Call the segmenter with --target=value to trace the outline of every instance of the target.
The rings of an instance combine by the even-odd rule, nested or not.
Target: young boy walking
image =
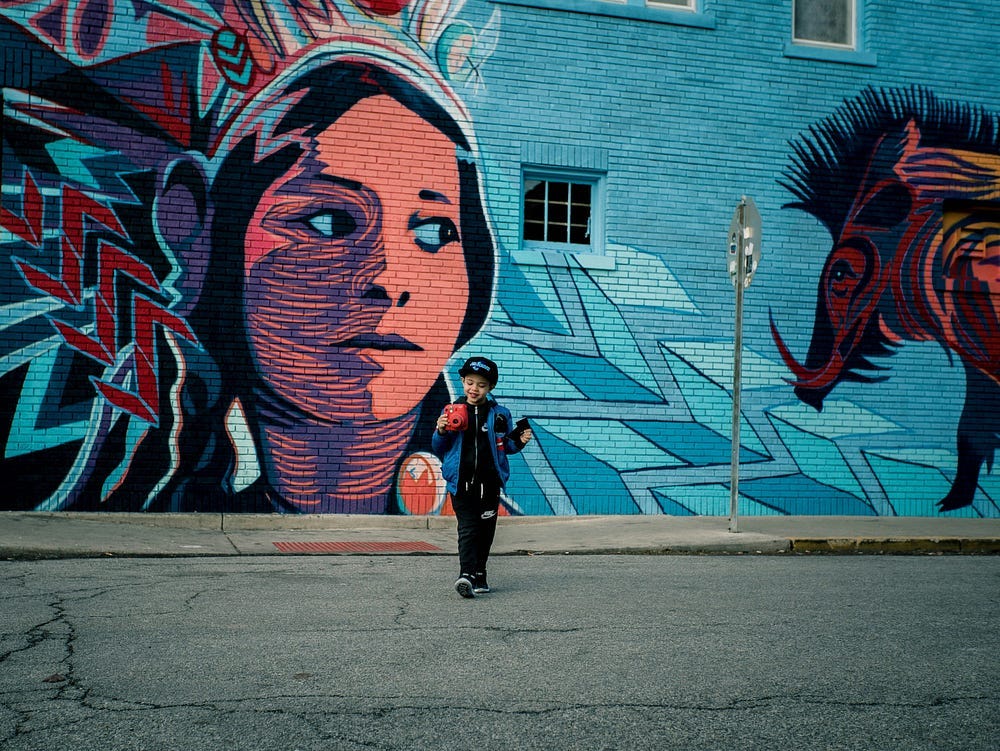
[[[499,404],[490,393],[499,380],[498,368],[494,362],[484,357],[471,357],[459,370],[464,393],[454,404],[463,405],[466,413],[465,423],[444,413],[438,418],[432,441],[432,450],[442,461],[442,470],[457,518],[460,571],[455,587],[460,595],[470,598],[490,591],[487,579],[486,565],[495,534],[501,492],[510,474],[508,456],[520,452],[533,436],[530,428],[516,428],[509,410]]]

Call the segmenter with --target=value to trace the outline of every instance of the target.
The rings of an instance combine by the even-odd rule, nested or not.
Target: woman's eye
[[[304,217],[301,221],[314,232],[327,239],[342,239],[352,234],[357,228],[357,223],[351,213],[342,209],[331,209],[317,212]]]
[[[459,235],[455,225],[449,218],[431,218],[412,224],[411,228],[414,233],[416,245],[426,252],[435,253],[445,245],[459,240]]]

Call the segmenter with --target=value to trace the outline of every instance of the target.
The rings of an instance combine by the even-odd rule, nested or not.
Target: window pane
[[[525,191],[523,239],[531,241],[544,241],[545,237],[546,181],[526,179],[524,183]]]
[[[591,186],[587,184],[573,184],[571,187],[571,213],[573,222],[578,223],[582,221],[586,221],[585,218],[581,218],[581,211],[588,215],[591,201]]]
[[[524,178],[523,241],[580,246],[585,250],[592,246],[591,227],[593,219],[593,201],[595,186],[588,182],[571,182],[567,180],[547,180],[534,178]]]
[[[567,225],[564,223],[558,223],[550,222],[548,226],[548,236],[546,239],[551,242],[567,243]]]
[[[570,243],[574,244],[589,245],[589,227],[586,223],[582,225],[574,224],[570,226]]]
[[[591,186],[587,184],[573,184],[571,190],[570,225],[570,243],[588,245],[590,241],[589,234],[589,226],[591,211]]]
[[[569,215],[568,212],[568,205],[565,203],[550,203],[549,208],[548,217],[550,223],[567,224]]]
[[[525,200],[524,217],[526,222],[539,222],[544,223],[545,215],[545,205],[544,201],[529,201]]]
[[[548,224],[548,231],[546,239],[551,242],[565,243],[568,239],[568,213],[569,183],[563,182],[550,182],[548,191],[549,203],[547,208]]]
[[[523,239],[533,241],[544,241],[544,222],[526,221],[524,227],[524,235]]]
[[[535,200],[544,201],[545,197],[545,182],[540,180],[532,180],[526,179],[524,184],[525,188],[525,196],[526,200]]]
[[[571,209],[570,222],[575,225],[586,225],[590,219],[590,208],[589,204],[574,204]]]
[[[568,202],[569,194],[569,183],[565,182],[548,182],[549,190],[548,197],[550,202]]]
[[[796,39],[835,44],[848,44],[852,42],[851,28],[852,20],[851,7],[854,0],[795,0],[794,11],[794,35]]]

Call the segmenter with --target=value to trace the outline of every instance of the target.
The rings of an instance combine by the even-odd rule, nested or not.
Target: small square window
[[[523,182],[522,247],[534,249],[592,253],[603,252],[601,239],[597,233],[601,177],[568,172],[525,169]]]
[[[852,49],[856,48],[856,0],[793,0],[793,43]]]

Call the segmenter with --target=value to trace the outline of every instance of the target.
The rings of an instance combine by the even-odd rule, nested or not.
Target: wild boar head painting
[[[875,383],[889,377],[872,359],[889,356],[906,341],[936,341],[963,363],[966,380],[965,401],[957,432],[957,468],[948,494],[937,503],[942,512],[971,505],[983,465],[990,471],[1000,443],[1000,119],[995,113],[938,98],[918,86],[904,90],[866,90],[793,144],[795,156],[783,184],[799,199],[786,207],[802,209],[817,218],[831,234],[832,245],[819,280],[813,332],[804,364],[797,361],[778,332],[772,313],[771,331],[782,358],[795,377],[791,381],[797,398],[820,411],[828,394],[841,382]]]

